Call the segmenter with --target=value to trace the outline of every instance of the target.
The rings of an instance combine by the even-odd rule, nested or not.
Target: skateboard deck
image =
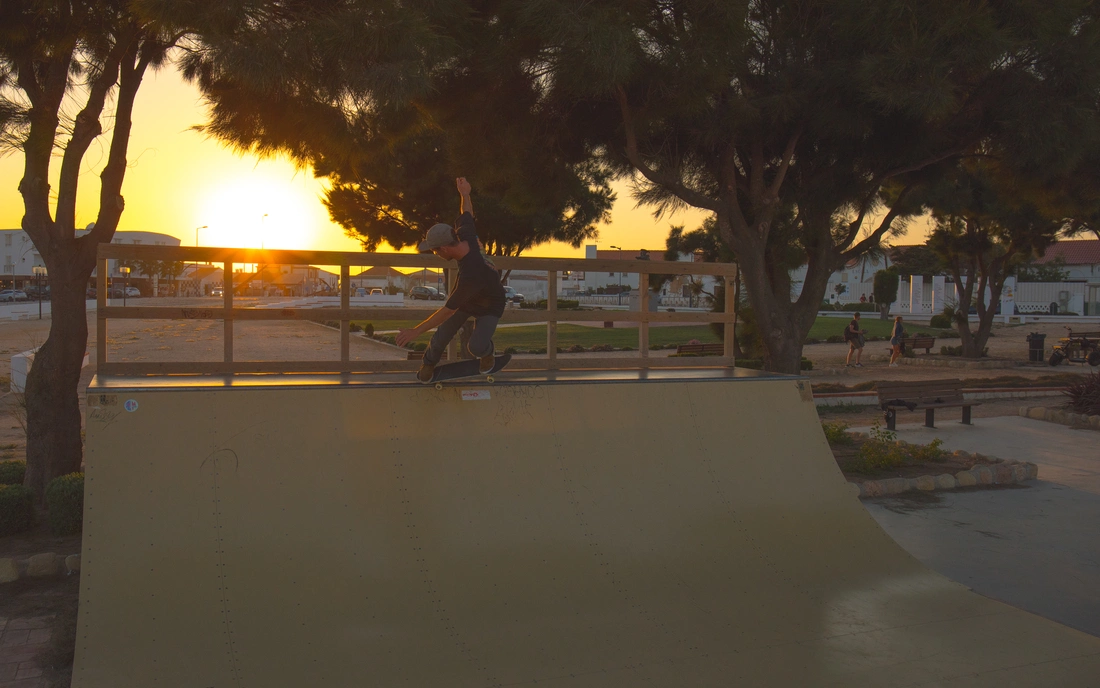
[[[479,372],[479,360],[475,358],[438,365],[435,369],[431,382],[435,384],[437,388],[441,388],[444,381],[479,376],[483,374]],[[511,354],[495,355],[495,362],[491,370],[484,374],[488,382],[493,382],[493,374],[504,368],[512,358]]]

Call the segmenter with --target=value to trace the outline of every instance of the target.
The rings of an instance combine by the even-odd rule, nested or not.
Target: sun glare
[[[199,241],[201,245],[246,248],[293,249],[309,248],[313,242],[319,212],[323,216],[325,211],[318,198],[302,182],[301,178],[281,179],[273,175],[265,175],[259,178],[230,179],[208,188],[199,203],[200,221],[207,227],[199,230]]]

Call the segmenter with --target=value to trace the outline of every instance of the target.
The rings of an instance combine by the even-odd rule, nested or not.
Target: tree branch
[[[626,138],[626,155],[631,164],[649,181],[667,189],[689,205],[717,212],[721,204],[717,201],[684,185],[682,181],[672,176],[652,168],[644,162],[639,154],[632,113],[624,90],[620,85],[616,92],[622,114]]]

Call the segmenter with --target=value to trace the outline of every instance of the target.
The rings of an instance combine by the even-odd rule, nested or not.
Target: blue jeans
[[[439,325],[431,339],[423,358],[423,363],[434,365],[440,361],[447,345],[462,327],[466,320],[474,316],[459,309],[448,319]],[[497,316],[486,315],[475,317],[474,329],[468,344],[469,351],[475,357],[479,358],[494,352],[492,337],[499,321]]]

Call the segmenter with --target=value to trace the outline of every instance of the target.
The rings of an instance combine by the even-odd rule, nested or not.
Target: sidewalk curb
[[[1064,425],[1075,428],[1082,429],[1100,430],[1100,415],[1079,414],[1058,409],[1052,409],[1044,407],[1031,407],[1021,406],[1018,412],[1019,416]]]

